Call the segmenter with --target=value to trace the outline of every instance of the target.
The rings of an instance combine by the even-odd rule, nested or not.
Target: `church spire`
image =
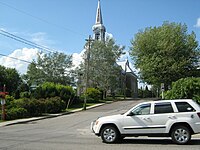
[[[102,16],[101,11],[100,0],[98,0],[98,5],[96,15],[96,20],[95,24],[103,24]]]
[[[92,28],[94,35],[94,39],[97,40],[105,42],[105,35],[106,29],[104,25],[103,26],[103,22],[101,10],[100,0],[98,0],[98,3],[96,15],[96,19],[95,26],[94,24]]]

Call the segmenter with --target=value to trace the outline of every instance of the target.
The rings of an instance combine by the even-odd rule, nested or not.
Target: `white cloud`
[[[85,49],[83,49],[80,54],[76,53],[75,52],[72,56],[74,68],[78,67],[81,63],[83,60],[83,55],[85,51]]]
[[[29,41],[32,41],[37,44],[44,46],[49,45],[54,45],[55,43],[55,42],[49,39],[48,38],[47,34],[43,32],[36,32],[38,33],[30,34],[31,40]]]
[[[194,26],[198,28],[200,27],[200,18],[198,18],[197,21],[196,25]]]
[[[22,74],[26,73],[28,65],[30,64],[19,60],[17,60],[10,58],[9,57],[17,58],[23,60],[30,62],[32,62],[32,60],[37,58],[38,49],[34,48],[24,48],[22,49],[18,49],[14,51],[9,55],[8,56],[8,57],[1,57],[0,60],[0,64],[6,67],[10,68],[14,68],[21,74]]]

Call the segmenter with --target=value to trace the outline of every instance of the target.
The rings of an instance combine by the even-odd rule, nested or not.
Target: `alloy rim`
[[[175,131],[175,135],[174,136],[177,142],[178,141],[179,143],[183,143],[187,142],[187,141],[189,137],[189,133],[184,129],[178,129]]]
[[[103,134],[105,140],[109,142],[113,142],[115,140],[116,136],[116,134],[114,130],[109,128],[105,130]]]

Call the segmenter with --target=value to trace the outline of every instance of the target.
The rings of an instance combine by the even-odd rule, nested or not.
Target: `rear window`
[[[174,112],[170,102],[169,103],[167,102],[165,103],[156,103],[155,106],[155,111],[154,109],[155,113],[155,114],[168,113],[173,113]]]
[[[196,110],[188,103],[186,102],[175,102],[176,105],[179,112],[191,112]]]

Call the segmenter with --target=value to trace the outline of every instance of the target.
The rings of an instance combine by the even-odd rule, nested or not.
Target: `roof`
[[[122,70],[124,73],[128,73],[131,74],[137,78],[138,78],[136,74],[135,74],[133,70],[130,66],[129,62],[127,59],[124,61],[120,61],[116,62],[120,67],[121,65]]]
[[[98,5],[96,15],[96,20],[95,24],[103,24],[102,14],[101,11],[100,0],[98,0]]]

